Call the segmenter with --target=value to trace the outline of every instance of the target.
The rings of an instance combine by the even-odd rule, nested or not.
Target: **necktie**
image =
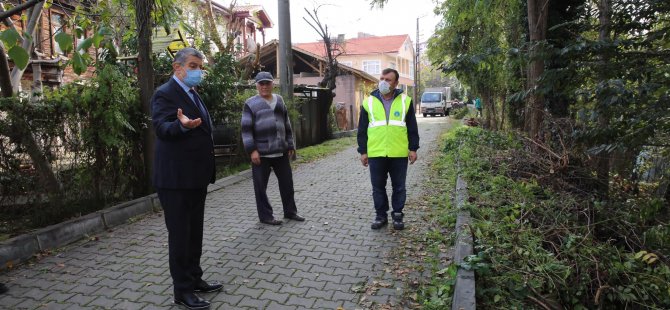
[[[202,117],[207,123],[211,128],[211,121],[206,109],[203,105],[194,89],[190,89],[189,92],[192,94],[194,103],[201,113]]]

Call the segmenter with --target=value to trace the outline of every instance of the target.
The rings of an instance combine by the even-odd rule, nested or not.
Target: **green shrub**
[[[469,112],[469,110],[466,105],[462,107],[456,108],[451,110],[450,115],[452,118],[457,119],[463,119]]]
[[[568,309],[670,308],[670,270],[667,259],[670,255],[670,230],[667,224],[670,217],[667,205],[643,192],[635,193],[626,189],[625,182],[614,184],[613,194],[607,202],[595,200],[591,195],[582,195],[552,187],[529,175],[518,176],[517,165],[526,165],[533,157],[529,147],[521,147],[523,140],[510,134],[495,133],[476,128],[461,127],[445,136],[443,157],[437,161],[445,173],[460,173],[468,182],[469,199],[468,208],[472,212],[476,254],[465,264],[476,271],[478,307],[489,308],[543,309],[547,306]],[[452,297],[435,293],[450,283],[448,277],[434,275],[441,280],[424,288],[425,296],[422,303],[428,308],[436,308],[436,296]],[[453,210],[437,210],[444,214],[452,214]]]
[[[0,119],[0,139],[3,150],[0,154],[0,180],[3,202],[7,205],[0,210],[0,220],[11,219],[20,224],[11,229],[27,229],[39,227],[102,208],[112,203],[132,199],[145,194],[145,185],[142,155],[142,129],[146,127],[147,119],[142,113],[135,81],[121,66],[102,64],[96,68],[95,76],[87,81],[72,83],[55,90],[47,90],[41,99],[19,101],[15,98],[1,101],[0,111],[12,116]],[[51,199],[45,196],[37,171],[32,168],[34,164],[26,153],[26,146],[24,140],[11,138],[7,139],[18,118],[23,118],[29,122],[31,131],[62,187],[63,199]]]

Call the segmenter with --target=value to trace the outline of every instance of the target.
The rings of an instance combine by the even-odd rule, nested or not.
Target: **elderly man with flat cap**
[[[283,208],[283,218],[299,221],[305,220],[302,216],[298,215],[295,200],[291,166],[289,160],[295,156],[295,147],[292,129],[286,105],[282,97],[272,93],[274,78],[269,72],[259,72],[255,78],[258,94],[246,100],[243,111],[241,122],[241,132],[245,151],[249,154],[252,164],[252,174],[258,214],[261,223],[272,225],[279,225],[283,222],[273,217],[273,211],[266,192],[271,170],[275,172],[278,182]]]

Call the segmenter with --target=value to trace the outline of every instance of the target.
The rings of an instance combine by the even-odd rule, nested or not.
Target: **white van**
[[[436,115],[444,116],[448,116],[451,108],[450,91],[450,87],[442,87],[438,88],[427,88],[422,95],[420,103],[422,116],[427,118],[427,115],[435,116]]]

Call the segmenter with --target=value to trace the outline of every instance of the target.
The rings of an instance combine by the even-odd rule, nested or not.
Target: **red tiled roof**
[[[403,44],[408,38],[410,36],[406,35],[383,36],[379,36],[360,38],[354,38],[345,40],[344,49],[344,55],[360,55],[367,54],[390,53],[397,52],[402,48]],[[321,56],[325,56],[325,50],[323,42],[311,42],[309,43],[297,43],[295,46]]]

